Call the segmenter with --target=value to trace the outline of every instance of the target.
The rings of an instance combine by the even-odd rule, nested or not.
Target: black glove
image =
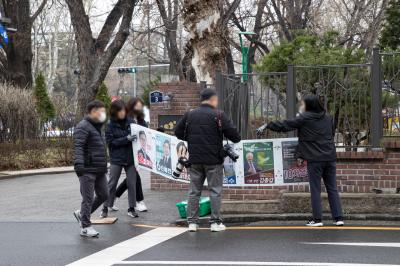
[[[268,123],[267,125],[267,123],[257,129],[256,132],[257,135],[259,136],[263,134],[267,128]]]

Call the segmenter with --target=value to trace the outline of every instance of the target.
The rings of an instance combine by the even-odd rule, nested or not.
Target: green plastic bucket
[[[199,216],[202,217],[210,214],[211,212],[210,198],[208,197],[201,197],[199,203]],[[187,218],[187,201],[184,201],[176,203],[176,206],[178,209],[179,214],[182,219]]]

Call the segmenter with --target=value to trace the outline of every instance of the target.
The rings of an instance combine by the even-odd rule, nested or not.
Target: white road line
[[[396,247],[396,248],[400,247],[400,243],[392,243],[374,242],[303,242],[303,244],[318,245],[333,245],[352,246],[357,246],[376,247]]]
[[[272,265],[277,266],[377,266],[381,265],[388,266],[400,266],[393,264],[371,264],[349,263],[333,263],[311,262],[262,262],[230,261],[122,261],[117,264],[132,265],[233,265],[231,266],[238,265],[243,265],[264,266],[268,266]]]
[[[187,231],[187,228],[167,227],[160,227],[147,232],[140,235],[127,240],[105,249],[93,254],[67,265],[68,266],[88,266],[92,265],[99,266],[108,266],[113,265],[122,261],[136,254],[152,247],[179,235]]]

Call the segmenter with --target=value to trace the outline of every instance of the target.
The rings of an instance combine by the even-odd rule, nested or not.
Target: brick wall
[[[374,188],[390,188],[394,189],[400,186],[400,142],[396,141],[383,142],[386,148],[386,152],[348,152],[338,153],[337,174],[339,192],[348,193],[361,193],[370,192]],[[182,115],[187,111],[199,105],[199,98],[200,84],[184,82],[178,83],[174,83],[163,83],[158,85],[157,90],[164,92],[171,92],[175,94],[170,110],[165,110],[162,104],[151,105],[151,128],[158,128],[158,116],[163,114],[174,115]],[[309,192],[309,186],[305,184],[303,185],[267,186],[251,187],[226,187],[224,191],[224,199],[237,200],[266,200],[279,198],[282,192]],[[183,183],[173,181],[152,173],[151,178],[151,189],[158,190],[164,190],[187,189],[188,185]]]

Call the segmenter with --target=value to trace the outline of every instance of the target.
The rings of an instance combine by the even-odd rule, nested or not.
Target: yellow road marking
[[[319,227],[297,226],[234,226],[230,227],[227,227],[227,230],[370,230],[393,231],[400,231],[400,227],[396,227],[374,226],[327,226]],[[169,226],[146,225],[144,224],[132,224],[136,227],[149,228],[153,228],[151,229],[162,227],[178,227],[173,225]],[[199,228],[199,230],[209,230],[209,228]]]

